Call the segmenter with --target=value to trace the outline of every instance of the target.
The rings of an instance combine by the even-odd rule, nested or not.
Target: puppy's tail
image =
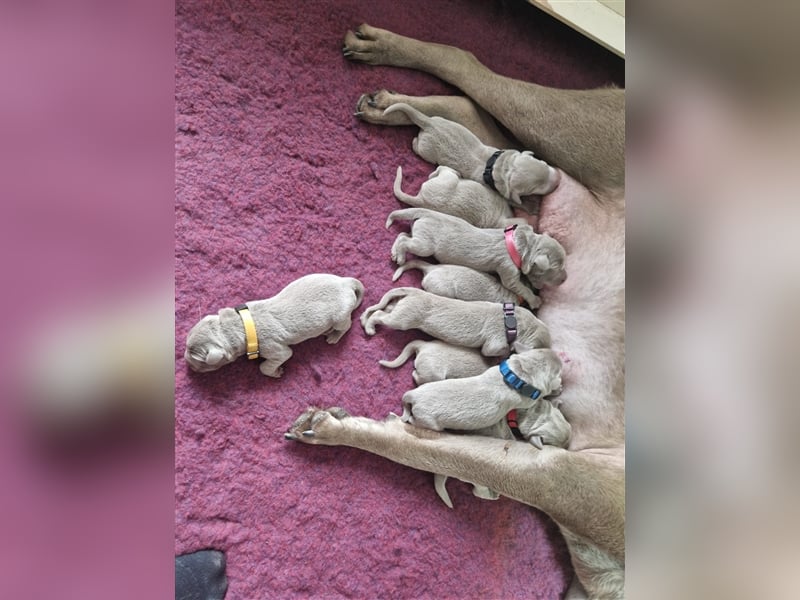
[[[384,310],[393,302],[415,294],[426,293],[421,290],[413,287],[399,287],[397,288],[393,288],[386,292],[379,303],[365,310],[362,316],[363,319],[365,314],[368,316],[380,310]]]
[[[424,208],[409,208],[405,209],[396,210],[390,213],[384,226],[388,229],[395,220],[414,221],[429,215],[435,212]]]
[[[431,120],[431,118],[406,103],[395,103],[386,108],[383,113],[384,116],[397,111],[403,112],[414,124],[421,128],[427,127]]]
[[[415,357],[419,349],[424,342],[421,340],[415,340],[408,343],[401,352],[398,357],[391,361],[383,360],[379,360],[379,364],[388,368],[397,368],[403,365],[413,354]]]
[[[393,191],[396,198],[400,201],[415,206],[416,204],[417,197],[408,194],[404,192],[401,187],[402,181],[402,167],[398,166],[397,171],[396,177],[394,183]]]
[[[453,505],[446,488],[447,476],[439,474],[434,473],[434,486],[437,493],[440,498],[448,507],[452,509]]]
[[[394,273],[392,281],[397,281],[405,271],[412,269],[417,269],[422,270],[423,274],[427,274],[431,267],[436,265],[420,260],[413,260],[407,262],[399,267]]]

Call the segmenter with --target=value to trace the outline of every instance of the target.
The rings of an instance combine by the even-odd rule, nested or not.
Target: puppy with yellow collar
[[[295,280],[276,295],[267,299],[248,302],[235,308],[223,308],[215,315],[207,315],[191,329],[188,335],[185,359],[192,369],[199,372],[214,371],[246,354],[249,359],[264,358],[259,368],[264,375],[279,378],[283,373],[282,365],[293,355],[290,346],[320,335],[325,335],[327,343],[334,344],[350,329],[352,312],[362,303],[365,288],[357,279],[329,274],[310,274]]]

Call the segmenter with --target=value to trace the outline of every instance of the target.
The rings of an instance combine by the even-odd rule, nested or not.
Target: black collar
[[[483,180],[489,187],[495,191],[497,191],[493,176],[493,168],[495,163],[498,158],[505,150],[498,150],[494,152],[487,162],[483,174]]]

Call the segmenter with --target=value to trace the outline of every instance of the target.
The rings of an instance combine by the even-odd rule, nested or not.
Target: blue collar
[[[517,376],[509,367],[506,360],[504,360],[499,364],[499,368],[505,382],[510,387],[522,394],[535,400],[539,398],[542,392]]]

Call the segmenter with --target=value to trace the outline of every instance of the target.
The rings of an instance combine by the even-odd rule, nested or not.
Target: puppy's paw
[[[405,264],[406,260],[406,242],[410,237],[407,233],[403,232],[398,235],[391,249],[391,258],[396,264],[401,266]]]
[[[263,375],[274,378],[281,378],[284,373],[284,368],[281,366],[276,367],[278,368],[273,367],[266,362],[263,362],[259,368]]]
[[[524,298],[529,308],[532,310],[536,309],[540,307],[542,303],[540,297],[532,294],[529,298]]]
[[[485,486],[475,484],[472,491],[473,495],[479,498],[489,500],[496,500],[500,498],[500,494],[493,490]]]
[[[341,323],[337,326],[342,328],[340,329],[333,328],[325,334],[325,338],[327,343],[332,345],[338,343],[345,334],[349,331],[351,325],[350,321],[346,323]]]
[[[368,336],[372,336],[376,334],[376,329],[374,320],[371,318],[366,319],[362,321],[362,326],[365,332]]]
[[[284,435],[285,439],[316,445],[338,445],[337,439],[345,429],[342,422],[350,416],[344,409],[337,407],[332,407],[325,410],[313,407],[308,409],[297,418],[288,431]]]

